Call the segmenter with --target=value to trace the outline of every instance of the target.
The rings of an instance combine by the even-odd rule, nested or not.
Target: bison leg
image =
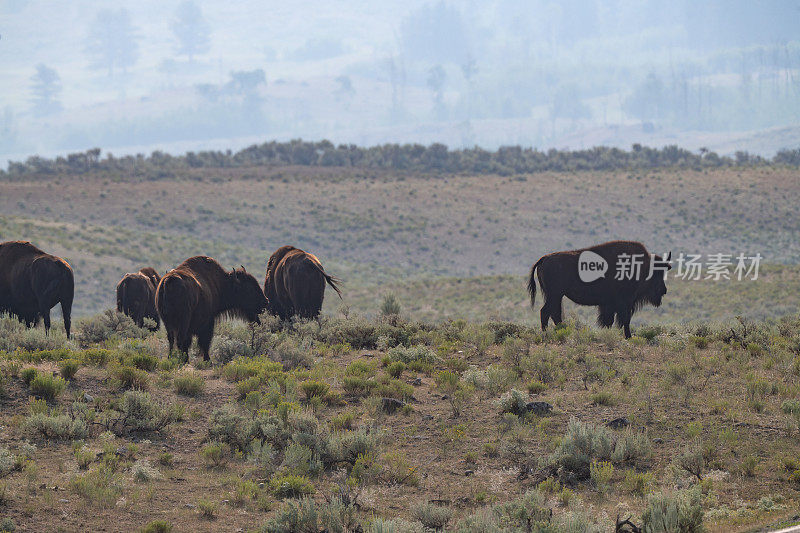
[[[615,309],[603,306],[598,307],[598,315],[597,322],[599,326],[606,328],[612,327],[614,322],[615,316]]]
[[[168,353],[171,354],[174,346],[174,342],[175,340],[174,335],[172,330],[167,330],[167,335],[169,347],[169,349]]]
[[[213,336],[213,332],[214,326],[212,322],[198,332],[198,345],[202,354],[204,361],[209,361],[210,357],[209,352],[211,343]]]
[[[544,305],[541,310],[540,312],[541,322],[541,327],[543,331],[545,331],[547,327],[549,319],[549,310],[547,306],[548,305]]]
[[[43,318],[46,335],[49,335],[49,331],[51,324],[50,309],[48,309],[41,312]]]
[[[624,333],[624,337],[627,339],[631,338],[630,324],[633,313],[633,311],[631,308],[627,308],[617,312],[617,322],[623,329]]]
[[[179,332],[177,338],[177,345],[178,351],[184,355],[184,362],[188,362],[189,358],[189,350],[191,346],[192,336],[188,331],[184,332]]]

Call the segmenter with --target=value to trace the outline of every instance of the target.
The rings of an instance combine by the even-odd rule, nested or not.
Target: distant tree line
[[[698,154],[673,145],[660,148],[649,148],[635,143],[630,151],[608,147],[596,147],[584,150],[541,150],[516,146],[505,146],[493,151],[476,148],[451,150],[443,144],[390,144],[368,147],[345,144],[336,145],[326,140],[315,142],[293,140],[289,142],[269,142],[239,150],[189,152],[181,156],[174,156],[157,150],[148,156],[141,154],[116,157],[109,153],[102,159],[99,148],[49,159],[33,155],[23,162],[10,162],[7,171],[0,170],[0,178],[8,179],[23,176],[63,174],[81,174],[97,171],[155,179],[168,178],[188,169],[251,168],[255,167],[298,166],[384,169],[439,173],[462,173],[511,175],[546,171],[623,170],[666,168],[687,168],[696,169],[739,166],[774,165],[800,166],[800,148],[781,150],[771,159],[739,151],[732,157],[720,155],[702,148]]]

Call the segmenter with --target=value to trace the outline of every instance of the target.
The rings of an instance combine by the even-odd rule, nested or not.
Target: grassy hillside
[[[266,317],[259,329],[226,322],[218,330],[213,349],[215,365],[186,365],[167,356],[163,332],[151,334],[112,314],[81,320],[70,342],[58,331],[46,339],[41,329],[25,330],[13,319],[0,319],[0,506],[4,530],[42,531],[137,530],[152,522],[150,531],[268,531],[420,532],[447,524],[447,532],[510,531],[611,531],[618,514],[649,528],[672,508],[685,526],[723,532],[752,531],[755,526],[780,525],[797,512],[800,476],[798,319],[773,324],[743,323],[731,329],[699,324],[690,328],[643,329],[629,342],[617,331],[569,326],[545,334],[509,323],[447,323],[436,327],[387,317],[377,320],[327,318],[286,328]]]
[[[763,254],[765,263],[776,265],[756,282],[724,283],[670,281],[664,309],[641,313],[639,320],[691,321],[697,319],[727,319],[741,313],[755,317],[779,316],[796,310],[800,221],[796,211],[800,196],[796,170],[765,167],[748,169],[551,173],[512,176],[422,175],[392,171],[295,167],[207,170],[186,170],[179,177],[146,182],[126,174],[40,177],[20,182],[0,182],[0,239],[26,239],[71,261],[77,277],[76,314],[85,316],[113,305],[113,288],[124,273],[148,264],[165,271],[189,256],[202,253],[216,257],[229,268],[242,264],[261,277],[268,255],[279,246],[290,243],[317,254],[330,272],[345,279],[345,304],[362,313],[375,313],[380,296],[389,289],[397,293],[405,310],[412,318],[500,318],[522,322],[536,319],[527,308],[523,278],[534,261],[544,253],[621,238],[642,240],[651,250],[696,253]],[[334,313],[341,302],[328,298],[325,311]]]

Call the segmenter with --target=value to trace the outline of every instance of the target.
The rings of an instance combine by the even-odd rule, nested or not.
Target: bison
[[[338,285],[341,281],[327,274],[317,257],[292,246],[283,246],[274,252],[268,261],[264,287],[264,292],[269,302],[269,312],[285,320],[297,315],[303,318],[317,318],[322,306],[326,282],[342,297]]]
[[[598,324],[602,327],[611,327],[616,319],[617,327],[622,327],[626,338],[631,338],[630,323],[634,312],[646,303],[659,307],[667,291],[664,279],[669,266],[670,256],[663,260],[657,255],[650,255],[642,243],[631,241],[613,241],[583,249],[551,253],[540,258],[532,267],[528,283],[528,290],[533,308],[536,294],[536,276],[544,296],[544,302],[541,312],[541,326],[544,331],[550,318],[556,325],[562,322],[562,299],[564,295],[577,304],[598,307]]]
[[[159,328],[160,320],[155,304],[155,292],[161,277],[151,266],[140,269],[138,273],[129,273],[125,275],[116,287],[117,303],[117,310],[132,318],[139,328],[144,326],[144,318],[148,318],[155,322],[155,326],[148,329],[156,332]]]
[[[181,265],[165,274],[159,283],[156,292],[155,303],[167,333],[170,352],[176,342],[178,350],[187,356],[193,335],[197,337],[199,347],[204,359],[209,361],[209,352],[215,321],[222,316],[240,317],[249,321],[259,323],[258,315],[267,308],[267,301],[256,279],[243,268],[227,272],[214,259],[204,256],[195,256],[184,261]]]
[[[74,293],[74,277],[70,265],[63,259],[46,253],[29,242],[21,241],[0,242],[0,312],[8,312],[15,315],[29,327],[36,326],[40,317],[44,319],[45,330],[48,334],[51,324],[50,309],[60,302],[66,334],[70,337],[71,319],[71,311]]]

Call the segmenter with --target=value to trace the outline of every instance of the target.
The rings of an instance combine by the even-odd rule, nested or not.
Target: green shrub
[[[502,395],[497,404],[500,409],[501,413],[511,413],[518,416],[524,416],[527,411],[527,407],[528,399],[526,394],[516,389],[511,389],[511,390]]]
[[[361,376],[346,375],[342,380],[342,386],[345,393],[354,396],[368,396],[375,388],[379,384],[375,381]]]
[[[412,516],[420,522],[424,527],[438,531],[442,531],[452,518],[453,512],[450,508],[430,503],[423,503],[412,506],[411,511]]]
[[[649,496],[647,507],[642,516],[642,530],[648,533],[669,533],[677,531],[688,533],[692,533],[705,531],[703,523],[702,494],[700,488],[697,486],[691,489],[670,494],[661,493]]]
[[[324,398],[330,392],[330,387],[325,381],[311,380],[300,382],[300,387],[304,393],[308,401],[314,398]]]
[[[590,475],[590,466],[593,461],[607,461],[611,460],[614,447],[613,435],[604,427],[582,422],[572,417],[568,424],[568,428],[557,449],[550,457],[550,462],[558,465],[566,471],[575,475],[579,479],[588,479]]]
[[[102,508],[109,508],[113,506],[121,495],[123,491],[123,482],[119,475],[115,473],[112,469],[102,465],[101,466],[85,474],[73,476],[69,483],[71,489],[77,494],[83,497],[89,503]]]
[[[213,411],[209,420],[209,439],[223,442],[229,444],[234,450],[241,451],[246,450],[252,438],[254,429],[252,420],[237,412],[236,407],[230,404],[227,404]]]
[[[402,362],[411,368],[411,365],[421,363],[424,365],[433,365],[437,360],[435,353],[427,347],[419,345],[410,347],[401,346],[397,346],[389,350],[387,354],[391,361],[398,361]]]
[[[130,366],[124,365],[122,366],[114,366],[110,373],[115,386],[119,389],[139,389],[144,390],[149,387],[149,377],[146,371]]]
[[[119,408],[121,415],[114,427],[119,433],[126,433],[130,431],[139,431],[144,432],[159,431],[176,419],[173,413],[167,406],[152,398],[146,391],[130,390],[123,394]]]
[[[611,393],[606,391],[597,391],[591,394],[591,400],[592,404],[596,405],[600,405],[609,406],[615,405],[616,401]]]
[[[165,520],[154,520],[146,525],[144,528],[139,531],[142,533],[169,533],[174,529],[171,523]]]
[[[590,477],[596,488],[601,494],[607,491],[614,472],[614,468],[610,461],[593,461],[590,465]]]
[[[59,367],[60,373],[63,378],[68,380],[73,378],[81,366],[81,362],[75,359],[65,359],[59,363]]]
[[[29,385],[38,374],[38,370],[34,367],[26,367],[19,373],[25,385]]]
[[[324,531],[345,533],[350,532],[363,531],[357,520],[357,512],[355,504],[351,500],[346,501],[341,497],[335,496],[322,503],[318,503],[309,498],[301,498],[297,501],[284,503],[273,517],[260,529],[260,533],[282,533],[317,532]],[[404,529],[402,533],[408,533]]]
[[[406,367],[405,363],[401,361],[395,361],[388,365],[386,369],[387,373],[392,377],[397,379],[401,376]]]
[[[140,370],[151,372],[158,368],[159,360],[157,356],[143,353],[136,353],[128,358],[128,364]]]
[[[138,328],[132,319],[122,313],[109,309],[102,314],[79,320],[76,326],[76,338],[82,345],[97,344],[103,343],[113,337],[122,339],[133,338],[143,338],[149,335],[149,330],[142,328]]]
[[[28,386],[30,390],[36,397],[42,398],[48,401],[53,401],[63,391],[66,386],[66,381],[60,377],[55,377],[49,373],[37,373]]]
[[[533,380],[527,383],[527,389],[530,394],[540,394],[544,392],[547,388],[546,384],[538,380]]]
[[[390,292],[383,296],[380,308],[381,315],[385,316],[400,315],[401,311],[401,307],[399,302],[395,294]]]
[[[217,509],[217,504],[212,501],[203,499],[198,501],[198,511],[202,517],[209,520],[213,519]]]
[[[203,446],[203,447],[200,451],[200,455],[208,466],[218,468],[224,466],[227,462],[230,455],[230,446],[226,443],[212,442]]]
[[[279,498],[295,498],[307,495],[312,494],[315,490],[313,485],[307,477],[290,474],[284,474],[273,477],[270,481],[270,486],[274,495]]]
[[[203,376],[197,372],[189,370],[177,376],[173,380],[173,386],[177,394],[194,397],[199,395],[203,390],[205,383]]]
[[[100,367],[104,367],[112,358],[112,353],[110,350],[98,348],[92,348],[81,351],[81,355],[86,364]]]

